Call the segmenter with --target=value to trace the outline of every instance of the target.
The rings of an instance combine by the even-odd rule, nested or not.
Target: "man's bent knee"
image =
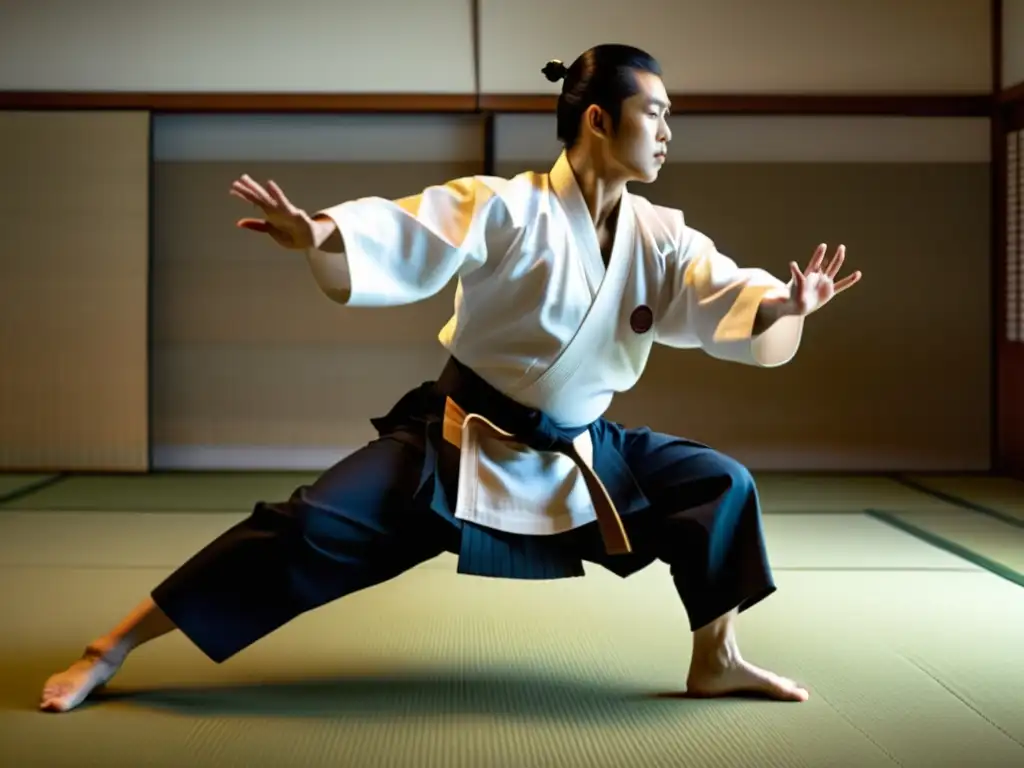
[[[711,466],[713,474],[727,480],[732,491],[738,493],[756,493],[756,482],[748,468],[737,460],[723,453],[712,450],[708,456],[708,461]]]

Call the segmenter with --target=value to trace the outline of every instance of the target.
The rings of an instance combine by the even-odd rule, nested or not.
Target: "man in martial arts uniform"
[[[323,293],[350,307],[384,307],[424,300],[457,279],[455,311],[439,338],[452,357],[438,378],[409,391],[389,413],[372,421],[380,436],[280,503],[258,503],[248,519],[231,528],[173,573],[117,627],[89,645],[83,658],[46,682],[41,708],[64,712],[113,675],[131,649],[177,627],[214,661],[225,660],[305,611],[390,579],[445,551],[458,554],[458,572],[492,577],[548,579],[582,575],[585,560],[626,576],[657,560],[667,563],[695,637],[686,688],[692,696],[713,696],[752,691],[787,700],[805,700],[806,690],[741,658],[733,628],[734,617],[775,591],[765,550],[757,491],[744,466],[706,446],[644,428],[627,429],[602,417],[614,396],[637,383],[654,343],[703,350],[720,359],[762,366],[784,365],[797,351],[805,317],[860,278],[859,272],[836,282],[843,249],[826,266],[821,245],[802,272],[794,262],[788,285],[760,269],[741,268],[675,211],[626,190],[626,183],[655,181],[669,146],[668,100],[656,61],[626,46],[598,46],[567,69],[553,61],[544,70],[551,80],[566,79],[558,105],[558,134],[566,148],[548,173],[527,172],[510,179],[479,176],[457,179],[395,201],[372,197],[349,201],[311,216],[294,205],[273,181],[262,185],[243,175],[231,193],[259,207],[264,217],[239,223],[304,253]]]

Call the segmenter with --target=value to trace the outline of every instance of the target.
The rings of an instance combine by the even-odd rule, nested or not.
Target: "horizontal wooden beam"
[[[510,94],[444,94],[222,93],[0,91],[0,109],[58,110],[144,110],[157,112],[286,113],[318,112],[339,113],[549,113],[555,110],[556,97],[552,95]],[[807,95],[682,94],[671,96],[675,114],[774,115],[881,115],[927,117],[954,116],[987,116],[991,114],[994,100],[990,94],[917,95]]]
[[[882,115],[928,117],[951,116],[990,116],[994,101],[989,93],[955,95],[755,95],[733,94],[674,94],[670,96],[675,114],[777,115]],[[554,95],[483,94],[480,98],[480,109],[502,113],[545,113],[554,111],[557,101]]]
[[[1019,102],[1024,102],[1024,81],[1014,86],[1003,90],[1000,93],[998,99],[1001,104],[1011,104]]]
[[[338,113],[472,113],[478,111],[476,94],[292,93],[222,92],[197,93],[143,92],[102,92],[0,91],[0,109],[45,110],[142,110],[158,112],[283,113],[331,112]]]

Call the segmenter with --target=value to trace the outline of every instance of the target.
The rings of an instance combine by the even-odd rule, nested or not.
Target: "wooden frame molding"
[[[992,108],[991,93],[976,94],[930,95],[895,95],[729,94],[670,94],[674,114],[790,115],[882,115],[927,117],[950,116],[990,116]],[[545,113],[555,111],[557,99],[554,95],[482,94],[480,98],[480,109],[501,113]]]
[[[998,99],[999,104],[1004,105],[1010,105],[1020,103],[1024,103],[1024,81],[1010,88],[1002,90],[999,94]]]
[[[321,112],[348,113],[473,113],[477,111],[477,98],[476,94],[296,93],[237,93],[215,92],[206,93],[138,92],[54,92],[0,91],[0,109],[15,110],[144,110],[161,113],[176,112],[203,113],[298,113]]]
[[[49,110],[147,110],[155,112],[288,113],[315,112],[352,113],[546,113],[554,111],[557,100],[554,95],[508,94],[428,94],[246,93],[46,92],[0,91],[0,109]],[[992,111],[992,94],[873,95],[677,94],[672,96],[673,111],[678,114],[791,115],[883,115],[920,117],[969,116],[988,117]]]

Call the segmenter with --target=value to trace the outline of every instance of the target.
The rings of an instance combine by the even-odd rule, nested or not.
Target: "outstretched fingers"
[[[255,205],[257,204],[256,199],[246,190],[239,188],[238,183],[234,182],[229,190],[229,194],[242,200],[245,202]]]
[[[249,176],[244,174],[233,183],[231,189],[231,194],[245,201],[258,206],[266,210],[276,207],[277,204],[273,197],[259,184]]]
[[[845,259],[845,245],[840,245],[825,271],[826,276],[832,279],[834,279],[840,270]]]
[[[834,292],[837,294],[851,287],[861,279],[862,275],[861,271],[856,271],[834,284]]]
[[[827,248],[827,244],[821,244],[816,249],[810,261],[804,274],[809,275],[820,270]]]
[[[798,290],[802,290],[805,284],[806,278],[805,274],[800,268],[797,262],[790,262],[790,268],[793,280]]]
[[[275,206],[273,201],[239,181],[235,181],[229,191],[230,194],[246,202],[256,206],[265,211]]]
[[[277,183],[272,180],[267,180],[267,189],[271,198],[281,207],[289,213],[294,213],[296,209],[289,200]]]

